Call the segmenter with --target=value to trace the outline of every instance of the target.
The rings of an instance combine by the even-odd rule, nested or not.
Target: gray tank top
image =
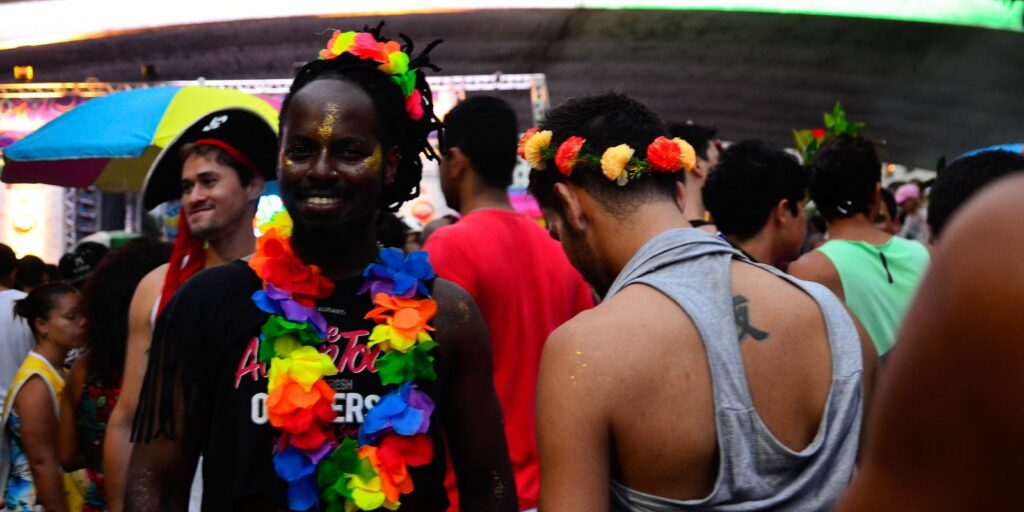
[[[703,340],[711,372],[719,456],[719,474],[710,495],[696,500],[671,500],[639,492],[611,481],[612,510],[645,512],[781,510],[795,511],[831,509],[845,491],[855,466],[863,410],[861,349],[855,325],[840,301],[823,286],[793,278],[770,266],[754,264],[798,286],[817,302],[823,313],[828,334],[832,366],[832,382],[821,424],[813,441],[799,453],[784,446],[768,431],[755,409],[748,388],[733,315],[730,262],[734,258],[749,262],[724,241],[695,229],[674,229],[660,234],[644,245],[625,267],[607,293],[608,298],[629,285],[641,283],[657,289],[676,302],[692,320]]]

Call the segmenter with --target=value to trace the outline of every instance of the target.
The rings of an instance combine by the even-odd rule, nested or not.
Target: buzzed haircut
[[[852,217],[857,214],[867,214],[872,202],[875,188],[881,181],[881,161],[872,142],[861,136],[841,135],[826,143],[816,152],[809,165],[811,173],[811,196],[823,217],[827,220]]]
[[[619,93],[605,93],[598,95],[573,98],[548,112],[540,126],[540,130],[551,130],[553,134],[551,145],[556,148],[571,135],[585,138],[585,151],[600,155],[608,148],[626,143],[642,157],[650,143],[658,137],[667,135],[667,129],[658,114],[638,101]],[[650,173],[621,187],[605,177],[600,168],[579,166],[567,177],[558,171],[554,162],[549,160],[544,171],[533,170],[530,180],[530,192],[541,206],[561,211],[560,203],[554,195],[554,183],[568,182],[585,189],[598,200],[604,209],[613,215],[620,217],[627,215],[640,202],[674,200],[677,173]]]
[[[518,140],[518,124],[516,114],[510,105],[502,99],[489,96],[473,96],[457,104],[446,116],[444,122],[446,130],[446,149],[457,148],[470,159],[483,182],[491,187],[504,190],[511,185],[513,178],[513,171],[516,164],[516,151]]]
[[[1007,174],[1024,170],[1024,155],[1004,150],[983,151],[973,155],[960,158],[951,163],[940,172],[931,189],[929,199],[927,220],[933,236],[937,237],[954,214],[965,202],[983,187]]]
[[[702,192],[704,202],[716,225],[722,233],[742,239],[749,239],[762,230],[771,212],[781,200],[788,199],[790,212],[795,216],[799,214],[799,203],[806,198],[808,182],[807,173],[794,156],[767,142],[760,140],[746,140],[731,145],[723,152],[718,163],[709,175]]]

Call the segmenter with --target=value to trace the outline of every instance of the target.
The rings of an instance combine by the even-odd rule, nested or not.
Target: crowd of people
[[[300,68],[281,109],[279,127],[244,109],[223,109],[200,118],[163,150],[146,179],[145,206],[181,200],[179,230],[173,244],[141,236],[112,250],[83,243],[53,268],[0,244],[0,482],[4,511],[292,510],[642,511],[741,510],[1014,509],[1024,505],[1018,473],[1024,412],[1014,399],[1024,362],[1016,337],[1024,278],[1011,258],[1022,241],[1020,204],[1024,155],[994,150],[956,159],[932,181],[882,185],[882,162],[870,138],[837,133],[805,161],[764,140],[721,142],[713,128],[669,123],[639,101],[617,92],[574,98],[546,112],[540,125],[522,134],[514,109],[498,97],[470,96],[439,120],[424,72],[433,68],[431,48],[386,40],[379,28],[335,33],[317,58]],[[458,216],[444,216],[414,234],[392,212],[418,194],[424,158],[438,159],[443,196]],[[519,157],[532,167],[529,190],[543,211],[543,224],[513,209],[507,193]],[[277,179],[285,209],[253,230],[256,205],[266,181]]]

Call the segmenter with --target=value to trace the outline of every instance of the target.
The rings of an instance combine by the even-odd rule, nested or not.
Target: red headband
[[[220,140],[211,138],[205,138],[194,141],[194,144],[200,145],[208,145],[216,147],[222,150],[240,163],[247,169],[255,175],[262,176],[263,174],[257,166],[252,161],[233,146]]]

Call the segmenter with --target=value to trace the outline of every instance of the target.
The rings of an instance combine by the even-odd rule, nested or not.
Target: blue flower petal
[[[289,508],[294,511],[303,511],[315,508],[318,504],[318,491],[315,476],[310,475],[290,483],[288,487],[288,496]]]
[[[280,309],[276,301],[270,298],[264,290],[258,290],[251,297],[255,304],[261,311],[272,314],[280,314]]]
[[[293,447],[289,447],[273,455],[273,464],[278,475],[285,480],[289,482],[295,481],[313,474],[316,468],[303,453]]]
[[[396,248],[388,247],[380,251],[380,260],[384,262],[389,267],[397,269],[401,267],[405,260],[405,257],[402,251]]]
[[[404,411],[392,418],[391,422],[393,430],[399,434],[407,436],[418,433],[419,428],[423,421],[423,416],[421,411],[411,408],[406,408]]]

